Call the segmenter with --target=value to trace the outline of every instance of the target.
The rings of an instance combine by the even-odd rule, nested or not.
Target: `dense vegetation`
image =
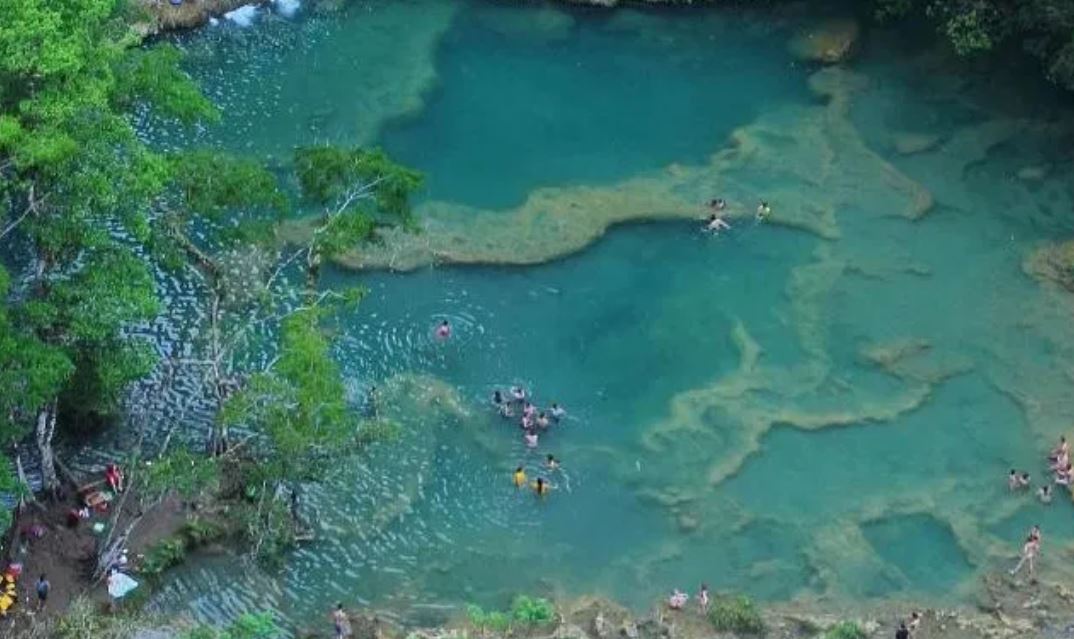
[[[1006,46],[1017,46],[1040,59],[1048,78],[1067,89],[1074,90],[1074,0],[875,0],[875,15],[882,20],[906,17],[914,14],[923,15],[936,24],[938,31],[948,39],[956,51],[964,56],[993,51],[1000,52]]]
[[[52,446],[59,432],[74,437],[124,420],[139,431],[144,420],[132,419],[155,391],[146,381],[165,366],[198,380],[197,398],[216,414],[209,428],[155,438],[141,437],[126,463],[143,506],[177,493],[189,497],[210,488],[231,490],[240,503],[232,509],[255,552],[269,557],[292,542],[296,525],[286,489],[295,482],[320,480],[332,457],[348,454],[386,429],[361,419],[349,404],[324,328],[336,312],[359,301],[363,292],[320,290],[319,265],[335,253],[373,239],[383,226],[410,225],[409,196],[422,179],[377,151],[327,146],[297,149],[289,169],[268,170],[259,158],[237,157],[208,148],[163,152],[141,138],[133,126],[135,113],[172,121],[174,127],[217,119],[217,111],[180,67],[181,52],[168,45],[141,47],[126,3],[120,0],[0,0],[0,302],[0,442],[14,463],[0,463],[0,491],[33,500],[17,445],[29,441],[40,461],[44,495],[56,497],[63,489]],[[137,330],[165,310],[161,279],[180,281],[196,300],[197,340],[180,361],[167,361]],[[286,247],[276,237],[283,216],[296,209],[319,216],[308,242]],[[97,563],[102,570],[123,547],[132,527],[110,532]],[[156,549],[157,564],[165,565],[191,544],[184,538]],[[9,514],[0,508],[0,526]]]

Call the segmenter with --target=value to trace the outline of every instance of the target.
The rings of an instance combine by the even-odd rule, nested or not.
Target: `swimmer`
[[[1045,484],[1040,487],[1038,491],[1038,497],[1039,501],[1043,504],[1050,504],[1052,500],[1052,495],[1051,486]]]
[[[538,479],[532,485],[532,487],[537,495],[537,496],[542,497],[548,494],[548,493],[552,488],[551,484],[550,484],[542,478],[538,476]]]
[[[1053,462],[1050,466],[1050,470],[1056,470],[1064,467],[1070,462],[1069,453],[1064,451],[1059,451]]]
[[[1065,467],[1057,470],[1055,474],[1055,483],[1060,485],[1069,486],[1074,476],[1074,470],[1071,463],[1068,463]]]
[[[1019,485],[1019,479],[1017,473],[1015,469],[1011,469],[1008,478],[1008,486],[1009,490],[1013,491],[1018,489]]]
[[[499,409],[500,415],[506,418],[513,417],[514,414],[513,409],[510,403],[505,402],[499,405]]]
[[[553,471],[557,470],[559,467],[559,461],[552,454],[548,454],[545,465],[548,470]]]
[[[492,401],[495,406],[501,406],[503,403],[503,396],[500,390],[495,390],[492,397]]]
[[[726,207],[726,201],[722,198],[717,198],[709,201],[708,206],[715,211],[723,211]]]
[[[542,410],[536,419],[536,424],[539,429],[544,430],[548,428],[550,424],[550,420]]]
[[[533,430],[534,424],[532,417],[524,414],[521,420],[520,425],[523,430],[528,431]]]
[[[538,445],[538,437],[537,433],[531,430],[527,430],[524,434],[524,439],[525,445],[529,448],[536,448]]]
[[[668,599],[668,607],[674,610],[681,610],[688,600],[688,595],[676,588]]]
[[[529,402],[525,402],[523,412],[524,416],[532,418],[538,410],[534,405]]]
[[[756,221],[762,221],[768,217],[771,213],[771,209],[767,201],[761,199],[757,209],[756,216]]]
[[[702,583],[699,591],[697,597],[699,608],[702,613],[706,612],[709,605],[709,591],[706,583]]]
[[[520,387],[516,386],[511,388],[511,393],[514,401],[521,403],[525,401],[526,395],[525,390]]]
[[[451,328],[448,320],[444,319],[436,329],[436,335],[438,339],[443,340],[448,339],[451,335]]]
[[[1018,489],[1025,489],[1031,486],[1031,478],[1029,473],[1022,473],[1018,478]]]
[[[513,482],[516,488],[521,488],[525,486],[527,481],[526,475],[522,466],[518,466],[513,474]]]
[[[552,419],[558,422],[566,415],[566,411],[556,403],[554,401],[551,405],[550,412]]]
[[[709,232],[718,234],[722,230],[730,229],[731,227],[728,223],[721,218],[713,214],[709,219],[703,230]]]

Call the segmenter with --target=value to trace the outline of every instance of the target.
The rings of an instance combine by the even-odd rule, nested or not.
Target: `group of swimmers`
[[[717,234],[721,231],[730,229],[731,225],[723,219],[722,212],[727,208],[727,201],[721,198],[711,200],[708,204],[710,211],[708,217],[704,221],[703,231]],[[761,199],[755,212],[755,220],[758,222],[764,221],[771,213],[771,208],[766,200]]]
[[[538,446],[539,433],[546,431],[553,425],[559,423],[566,415],[566,411],[554,401],[547,410],[541,410],[529,401],[525,389],[519,386],[513,386],[507,395],[498,389],[493,391],[492,402],[493,406],[504,419],[511,419],[520,414],[519,426],[523,434],[523,439],[527,448],[534,449]],[[545,496],[553,487],[545,478],[539,477],[530,485],[539,496]],[[513,474],[513,481],[516,487],[521,488],[527,485],[527,478],[523,469],[520,465]],[[548,454],[544,467],[550,472],[558,470],[559,462],[553,455]]]
[[[1065,436],[1061,436],[1056,447],[1049,452],[1047,459],[1049,469],[1053,474],[1053,480],[1056,485],[1071,487],[1074,482],[1074,467],[1071,462],[1069,446]],[[1011,469],[1008,476],[1008,487],[1012,492],[1032,489],[1032,476],[1027,472],[1019,472],[1015,469]],[[1037,497],[1043,504],[1051,504],[1053,493],[1051,484],[1044,483],[1037,490]]]

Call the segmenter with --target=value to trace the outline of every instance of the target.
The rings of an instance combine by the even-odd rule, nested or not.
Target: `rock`
[[[1019,170],[1016,175],[1020,179],[1024,181],[1040,181],[1047,177],[1050,169],[1046,166],[1026,166]]]
[[[700,521],[696,516],[682,512],[676,519],[679,530],[684,533],[690,533],[696,531],[700,526]]]
[[[672,627],[659,619],[649,618],[639,622],[635,627],[640,639],[669,639],[672,635]]]
[[[847,18],[842,18],[823,21],[799,33],[791,39],[788,47],[792,55],[804,61],[832,64],[841,62],[849,58],[853,51],[860,34],[860,27],[857,21]]]
[[[619,633],[620,636],[626,639],[639,639],[639,631],[636,623],[632,620],[627,620],[621,627]]]
[[[575,625],[563,623],[558,626],[552,636],[553,639],[589,639],[588,635],[583,629]]]
[[[927,151],[935,147],[940,140],[939,136],[930,134],[909,132],[897,132],[892,135],[892,145],[899,155],[911,155]]]

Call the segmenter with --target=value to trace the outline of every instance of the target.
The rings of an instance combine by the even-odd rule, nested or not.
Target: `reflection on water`
[[[159,606],[214,619],[252,608],[273,608],[297,624],[320,619],[331,602],[377,605],[410,620],[436,618],[428,604],[502,604],[514,591],[566,594],[600,591],[639,606],[673,587],[699,583],[778,600],[805,593],[851,598],[902,595],[968,601],[976,573],[1008,558],[1023,530],[1040,519],[1051,539],[1067,541],[1071,502],[1058,498],[1049,511],[1005,492],[1004,476],[1011,465],[1040,472],[1042,452],[1072,418],[1070,299],[1023,276],[1020,263],[1038,243],[1071,232],[1070,159],[1054,148],[1069,128],[996,106],[951,82],[935,59],[891,67],[881,47],[849,69],[811,76],[827,100],[805,98],[808,69],[792,66],[782,50],[783,27],[722,11],[613,13],[421,2],[359,4],[343,16],[212,33],[189,40],[197,72],[229,108],[223,126],[200,133],[201,139],[280,154],[295,143],[319,139],[382,140],[399,158],[432,171],[430,196],[476,207],[510,204],[540,185],[588,185],[611,193],[637,173],[683,199],[734,185],[737,207],[767,195],[784,226],[735,219],[731,232],[708,238],[686,222],[621,227],[576,255],[540,266],[427,268],[408,275],[327,271],[326,287],[364,283],[372,291],[360,309],[331,327],[354,401],[375,395],[377,408],[403,425],[401,436],[333,469],[331,482],[307,488],[303,508],[318,534],[276,574],[264,574],[229,556],[198,559],[177,570],[155,600]],[[542,408],[558,401],[570,414],[529,452],[515,423],[496,416],[487,398],[512,384],[523,384]],[[544,501],[510,483],[517,465],[557,486]],[[185,343],[182,311],[159,329],[162,343]],[[708,157],[735,126],[740,147],[710,164]],[[404,30],[413,44],[388,61],[381,47]],[[729,60],[726,91],[701,76]],[[444,318],[454,326],[450,341],[435,340],[432,328]],[[564,461],[554,474],[541,466],[547,452]],[[650,172],[674,160],[684,165],[666,173]],[[624,85],[632,69],[645,79]]]

